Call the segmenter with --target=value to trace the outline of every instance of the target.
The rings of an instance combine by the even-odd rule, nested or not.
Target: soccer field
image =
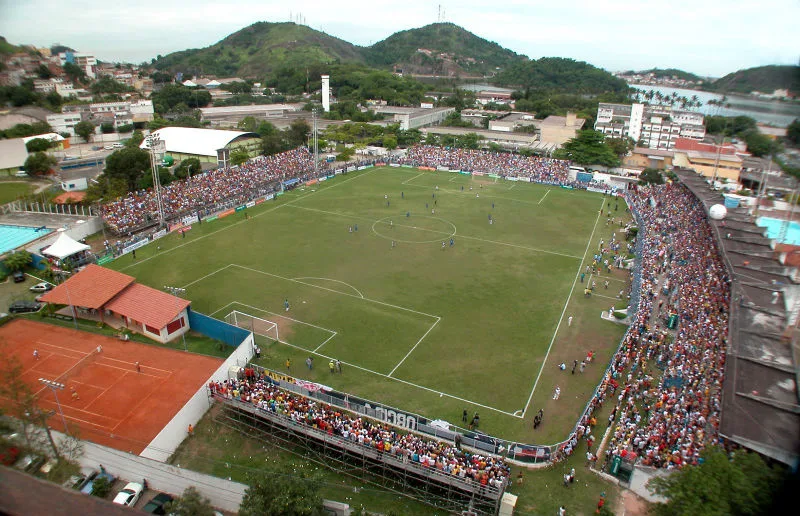
[[[601,277],[612,285],[585,299],[579,277],[602,238],[608,241],[618,226],[607,224],[601,208],[610,201],[613,216],[627,218],[624,205],[599,194],[542,185],[404,168],[372,168],[294,190],[274,200],[220,220],[195,226],[184,238],[173,234],[137,251],[137,260],[126,254],[111,265],[154,287],[183,286],[195,310],[223,319],[234,310],[272,321],[278,325],[280,343],[263,338],[261,365],[286,372],[286,360],[291,359],[291,374],[428,417],[460,424],[462,410],[481,413],[481,431],[530,443],[550,444],[565,438],[592,392],[625,327],[600,320],[600,312],[617,303],[616,294],[627,285],[627,271]],[[598,358],[582,375],[557,370],[558,363],[582,359],[591,348]],[[545,408],[545,424],[534,433],[529,422],[538,409]],[[332,358],[343,362],[342,374],[330,374],[327,362]],[[560,401],[551,400],[555,384],[563,389]],[[308,356],[314,359],[313,371],[304,364]]]

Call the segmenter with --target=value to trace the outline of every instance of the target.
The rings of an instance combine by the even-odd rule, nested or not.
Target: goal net
[[[277,323],[238,311],[233,311],[225,317],[226,322],[237,327],[245,329],[257,335],[263,336],[271,339],[277,341],[279,340],[279,332]]]

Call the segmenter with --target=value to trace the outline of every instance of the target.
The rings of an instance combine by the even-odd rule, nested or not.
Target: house
[[[84,269],[41,297],[43,302],[67,306],[74,317],[96,319],[115,327],[124,327],[162,343],[169,342],[189,331],[188,314],[190,301],[183,299],[135,282],[133,277],[91,263]]]

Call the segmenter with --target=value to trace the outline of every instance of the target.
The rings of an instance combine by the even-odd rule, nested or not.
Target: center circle
[[[385,217],[374,222],[371,229],[377,236],[400,243],[437,243],[447,240],[456,235],[457,227],[452,223],[439,217],[423,215],[413,215],[409,217],[402,215],[396,219],[392,217]]]

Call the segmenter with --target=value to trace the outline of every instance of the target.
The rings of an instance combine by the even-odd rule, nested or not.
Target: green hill
[[[747,94],[754,91],[769,93],[779,89],[787,89],[795,93],[800,92],[800,66],[778,65],[769,65],[741,70],[727,75],[713,82],[708,88],[712,91],[723,93],[740,93]]]
[[[579,94],[593,94],[610,92],[623,93],[628,90],[628,85],[624,80],[616,77],[610,73],[585,62],[565,58],[545,57],[537,60],[523,60],[512,64],[509,68],[498,74],[494,81],[497,85],[519,88],[528,91],[553,92]]]
[[[367,64],[378,67],[393,67],[402,68],[405,73],[424,75],[464,75],[481,76],[494,73],[497,67],[503,68],[522,58],[514,52],[482,38],[452,23],[437,23],[418,28],[398,32],[364,50]]]
[[[13,45],[6,40],[5,37],[0,36],[0,55],[5,54],[11,54],[21,52],[26,52],[27,50],[22,47]]]
[[[195,75],[208,74],[224,77],[233,76],[260,78],[278,68],[293,67],[301,67],[334,62],[363,62],[360,48],[340,39],[328,35],[305,26],[289,22],[280,23],[258,22],[231,35],[211,46],[201,49],[193,49],[172,53],[159,59],[155,63],[156,69]]]

